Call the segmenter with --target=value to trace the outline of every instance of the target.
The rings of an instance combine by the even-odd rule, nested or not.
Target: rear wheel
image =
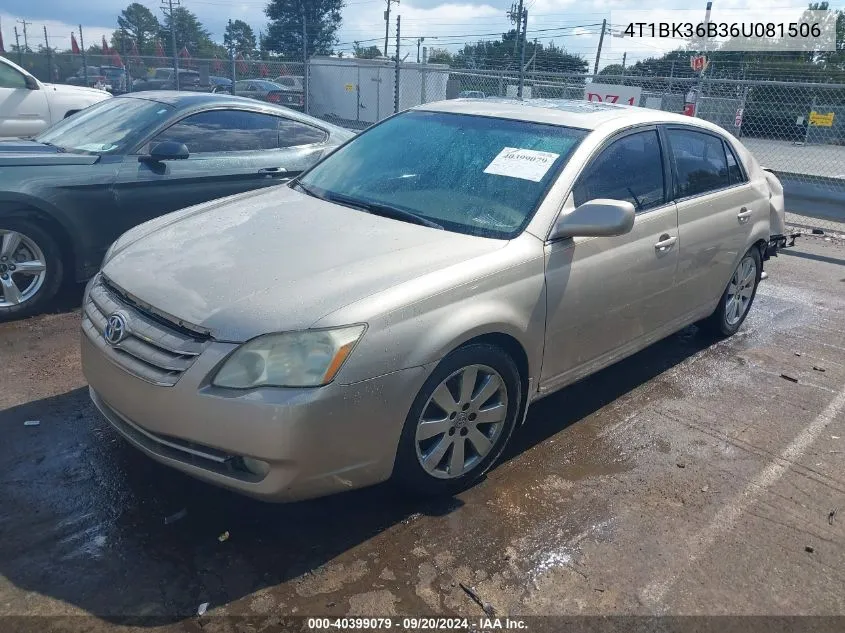
[[[736,268],[717,308],[707,321],[707,325],[715,332],[724,336],[731,336],[739,329],[746,317],[756,295],[756,290],[761,277],[762,269],[762,261],[758,247],[752,247],[742,258]]]
[[[444,358],[420,390],[407,417],[400,442],[394,473],[396,481],[404,487],[423,494],[453,494],[467,487],[483,476],[501,454],[514,428],[521,400],[521,383],[516,365],[508,355],[498,348],[487,344],[473,344],[457,350]]]
[[[0,218],[0,321],[32,314],[48,305],[55,295],[61,284],[63,276],[63,267],[59,249],[54,239],[37,224],[13,217]]]

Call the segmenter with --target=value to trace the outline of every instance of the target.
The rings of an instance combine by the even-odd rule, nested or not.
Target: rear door
[[[718,134],[690,127],[672,126],[665,129],[675,176],[675,197],[678,210],[680,250],[677,280],[677,299],[691,310],[707,310],[719,300],[739,259],[747,247],[754,219],[767,212],[765,198],[753,189],[730,146]]]
[[[674,279],[678,261],[676,208],[670,197],[668,164],[663,157],[665,152],[656,128],[648,127],[624,133],[611,139],[579,176],[563,212],[591,200],[603,198],[630,201],[637,211],[631,233],[614,237],[579,237],[560,240],[546,245],[547,317],[546,340],[541,381],[546,389],[589,373],[590,368],[606,364],[609,358],[636,349],[671,325],[678,316],[678,310],[673,301]]]
[[[0,138],[9,137],[24,137],[37,134],[51,124],[50,112],[45,92],[39,89],[31,89],[27,87],[25,75],[11,66],[0,62]]]
[[[120,211],[126,216],[127,228],[156,216],[206,201],[283,182],[298,174],[315,162],[325,147],[323,142],[327,135],[323,130],[268,113],[234,109],[216,109],[189,115],[160,133],[124,161],[114,188]],[[147,153],[152,146],[162,141],[174,141],[186,144],[190,153],[187,159],[150,163],[138,161],[138,154]]]

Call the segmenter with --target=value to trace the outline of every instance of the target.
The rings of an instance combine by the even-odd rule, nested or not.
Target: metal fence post
[[[394,77],[394,114],[399,112],[400,96],[400,38],[401,16],[397,14],[396,45],[396,49]]]

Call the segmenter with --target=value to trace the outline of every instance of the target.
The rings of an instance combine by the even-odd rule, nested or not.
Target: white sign
[[[559,154],[534,150],[505,147],[485,169],[484,173],[518,178],[538,182],[542,180],[545,175],[559,157]]]
[[[640,87],[611,85],[592,83],[585,86],[584,98],[589,101],[630,105],[638,105],[642,90]]]

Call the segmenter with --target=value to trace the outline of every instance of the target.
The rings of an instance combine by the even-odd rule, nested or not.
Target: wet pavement
[[[291,506],[263,504],[199,483],[146,459],[117,436],[91,405],[78,364],[78,310],[0,325],[0,616],[93,614],[84,627],[94,631],[125,620],[146,629],[195,621],[198,604],[209,602],[206,630],[214,630],[214,615],[245,614],[267,622],[281,615],[485,614],[460,585],[470,587],[499,614],[845,614],[845,282],[845,244],[803,237],[794,249],[767,264],[768,273],[741,333],[719,342],[692,327],[531,407],[526,426],[516,432],[504,459],[483,482],[453,499],[420,501],[401,496],[387,485]],[[187,514],[168,524],[165,519],[183,510]]]

